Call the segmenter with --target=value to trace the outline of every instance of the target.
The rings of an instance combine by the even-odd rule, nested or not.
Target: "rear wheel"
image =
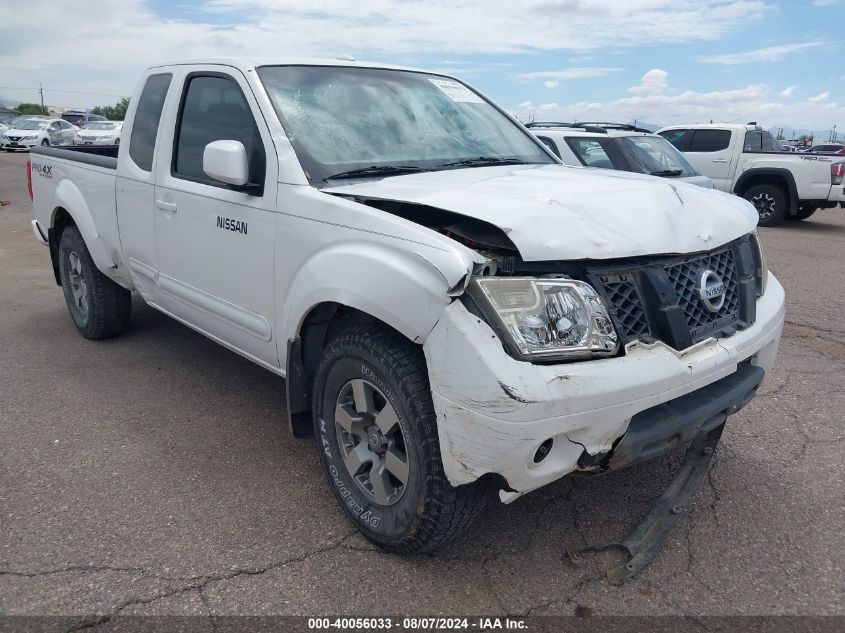
[[[104,338],[122,333],[128,328],[131,311],[131,293],[104,275],[95,265],[81,235],[75,226],[69,226],[62,232],[58,249],[59,271],[66,303],[74,324],[85,337],[91,339]]]
[[[759,226],[774,226],[783,222],[787,214],[787,199],[783,192],[778,186],[771,184],[760,184],[752,187],[746,191],[743,197],[753,204],[758,213],[759,218],[758,223]]]
[[[377,324],[367,324],[344,331],[324,350],[315,375],[313,412],[320,461],[333,492],[347,516],[365,536],[386,550],[401,553],[415,553],[429,550],[462,532],[482,508],[489,490],[484,481],[454,488],[443,473],[435,416],[424,357],[418,347],[397,333]]]

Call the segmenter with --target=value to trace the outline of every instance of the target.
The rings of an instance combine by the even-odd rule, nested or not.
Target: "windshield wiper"
[[[534,164],[515,158],[491,157],[480,156],[480,157],[464,159],[439,165],[439,167],[464,166],[482,166],[506,164]]]
[[[675,177],[679,176],[683,174],[683,169],[676,169],[674,170],[663,170],[652,172],[648,175],[656,176],[665,177]]]
[[[335,179],[344,179],[371,176],[381,176],[397,175],[422,171],[427,171],[420,167],[409,165],[388,165],[378,166],[375,165],[367,167],[363,167],[342,172],[326,177],[324,181]]]

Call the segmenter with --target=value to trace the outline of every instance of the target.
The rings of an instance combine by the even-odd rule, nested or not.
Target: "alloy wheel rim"
[[[766,218],[772,215],[775,210],[775,201],[774,197],[767,193],[761,193],[752,197],[752,202],[761,218]]]
[[[67,265],[70,287],[74,302],[74,306],[81,316],[87,316],[88,310],[88,301],[87,284],[81,258],[74,250],[68,253],[67,261]]]
[[[393,505],[403,497],[409,478],[409,462],[404,435],[394,408],[381,391],[374,385],[365,379],[354,379],[347,382],[340,390],[335,407],[335,424],[338,443],[346,468],[356,485],[367,498],[383,506]]]

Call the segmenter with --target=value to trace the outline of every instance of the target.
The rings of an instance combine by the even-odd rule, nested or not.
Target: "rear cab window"
[[[169,73],[162,73],[149,76],[140,96],[132,125],[129,147],[129,155],[131,159],[139,168],[149,172],[152,168],[155,144],[164,103],[173,75]]]

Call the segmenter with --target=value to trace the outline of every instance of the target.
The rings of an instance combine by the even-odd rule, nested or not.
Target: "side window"
[[[687,151],[692,134],[692,130],[686,129],[673,129],[660,132],[660,136],[662,136],[680,151]]]
[[[145,171],[151,171],[152,167],[155,143],[164,101],[173,75],[169,74],[150,75],[139,98],[134,118],[130,140],[129,155],[133,162]]]
[[[763,152],[762,141],[762,133],[758,131],[748,131],[745,136],[743,151],[746,152]]]
[[[238,140],[244,145],[249,163],[249,182],[263,185],[265,165],[264,147],[256,123],[245,98],[237,83],[229,77],[198,75],[188,78],[180,109],[176,133],[172,174],[176,176],[220,186],[225,185],[208,177],[203,170],[202,164],[205,145],[218,140]]]
[[[626,167],[618,157],[618,153],[612,146],[612,141],[605,139],[571,137],[566,139],[566,142],[578,158],[585,166],[610,169],[625,169]]]
[[[559,149],[553,140],[547,137],[538,137],[539,140],[553,153],[559,158],[561,158],[561,155]]]
[[[688,151],[691,152],[715,152],[727,149],[730,143],[731,134],[730,130],[708,129],[699,129],[694,131]]]

